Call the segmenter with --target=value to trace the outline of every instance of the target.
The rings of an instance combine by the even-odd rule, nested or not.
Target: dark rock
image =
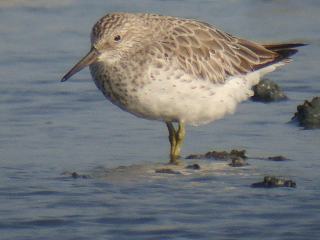
[[[192,154],[190,155],[189,155],[185,158],[188,159],[199,159],[204,158],[204,154]]]
[[[253,87],[254,95],[251,99],[254,101],[265,102],[269,102],[285,100],[287,99],[287,97],[283,92],[281,88],[277,84],[272,81],[268,79],[262,79],[258,84]]]
[[[187,169],[200,170],[201,168],[199,164],[193,164],[186,166]]]
[[[267,160],[274,161],[288,161],[289,159],[283,156],[279,155],[279,156],[268,157]]]
[[[304,127],[307,129],[311,129],[320,128],[320,97],[314,97],[310,102],[306,100],[302,105],[298,105],[297,107],[297,111],[292,119],[292,120],[300,122],[299,123],[299,125]]]
[[[240,157],[241,158],[245,159],[247,158],[245,150],[232,150],[231,152],[223,151],[211,151],[204,154],[193,154],[186,157],[186,159],[212,159],[223,160],[227,160]]]
[[[233,158],[231,164],[230,162],[229,166],[234,167],[241,167],[249,165],[246,161],[246,160],[240,157],[236,158]]]
[[[208,152],[204,154],[204,158],[211,159],[228,159],[230,155],[228,152],[224,151],[210,151],[212,152]]]
[[[63,175],[74,178],[74,179],[81,178],[85,179],[90,178],[90,177],[91,176],[87,175],[80,174],[76,172],[71,172],[67,171],[65,172],[64,172],[60,175]]]
[[[269,176],[265,176],[263,182],[253,183],[251,186],[255,188],[267,188],[284,187],[289,187],[294,188],[296,187],[296,183],[293,181],[292,180],[281,177]]]
[[[235,150],[231,150],[230,154],[230,158],[239,157],[245,159],[249,158],[246,156],[246,150],[239,150],[233,149]]]
[[[155,173],[159,173],[172,174],[178,174],[176,175],[181,174],[179,171],[175,171],[169,168],[164,168],[162,169],[157,169],[156,168]]]
[[[71,175],[73,178],[78,179],[76,178],[81,178],[85,179],[89,178],[88,175],[86,175],[78,174],[77,172],[73,172]]]

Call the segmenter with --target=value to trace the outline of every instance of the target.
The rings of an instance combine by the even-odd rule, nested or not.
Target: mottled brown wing
[[[201,79],[208,79],[216,83],[222,83],[230,76],[242,75],[260,68],[267,65],[275,60],[278,54],[277,53],[267,49],[263,46],[253,42],[237,38],[229,34],[223,32],[205,23],[194,21],[183,21],[173,27],[170,36],[163,40],[161,44],[169,52],[174,54],[178,61],[180,67],[189,73]]]

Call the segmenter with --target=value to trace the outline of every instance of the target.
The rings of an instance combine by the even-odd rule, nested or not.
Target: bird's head
[[[106,64],[110,64],[118,62],[123,56],[128,56],[145,44],[152,36],[147,34],[145,30],[148,26],[142,18],[135,14],[123,13],[113,13],[105,16],[96,23],[92,29],[91,36],[91,48],[88,54],[84,57],[63,77],[61,81],[65,81],[84,68],[90,65],[98,62],[102,62]]]

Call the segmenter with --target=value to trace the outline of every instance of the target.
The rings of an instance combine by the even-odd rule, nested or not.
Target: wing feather
[[[278,55],[276,52],[272,51],[257,43],[235,37],[227,33],[225,33],[208,24],[191,20],[182,21],[172,27],[172,37],[162,42],[163,47],[178,63],[180,68],[200,79],[207,79],[216,83],[223,83],[229,77],[248,73],[268,64],[268,62],[272,63]]]

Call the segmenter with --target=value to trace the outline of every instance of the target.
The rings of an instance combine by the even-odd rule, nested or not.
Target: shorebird
[[[296,48],[305,44],[299,43],[261,44],[231,35],[207,23],[196,20],[153,14],[138,13],[110,13],[101,18],[93,27],[91,33],[91,48],[88,54],[83,58],[60,80],[65,81],[85,67],[89,66],[92,77],[96,85],[106,98],[123,110],[142,118],[162,121],[166,123],[169,132],[170,150],[170,163],[177,164],[185,134],[185,124],[198,125],[209,123],[235,111],[237,104],[253,95],[251,88],[259,82],[260,77],[290,62],[290,56],[297,52]]]

